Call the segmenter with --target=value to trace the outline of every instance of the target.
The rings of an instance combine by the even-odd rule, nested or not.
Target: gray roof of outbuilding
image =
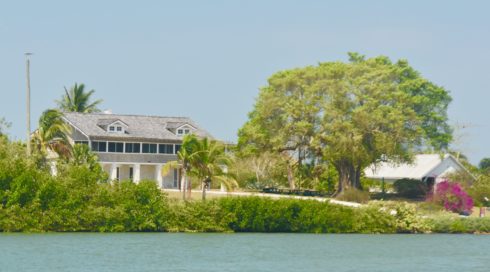
[[[174,129],[177,124],[181,125],[188,124],[197,129],[193,133],[200,137],[212,137],[207,131],[199,127],[194,121],[187,117],[165,117],[155,116],[133,115],[108,114],[102,113],[78,113],[69,112],[63,114],[67,122],[86,135],[90,137],[100,138],[135,139],[164,140],[173,140],[177,141],[183,139],[168,129]],[[109,133],[100,126],[102,124],[107,125],[108,120],[115,121],[119,120],[128,126],[124,134]]]

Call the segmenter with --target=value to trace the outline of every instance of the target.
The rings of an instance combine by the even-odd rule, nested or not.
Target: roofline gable
[[[111,126],[117,123],[119,123],[127,128],[130,126],[122,121],[123,120],[118,119],[117,120],[107,125],[107,127]]]
[[[188,123],[186,123],[174,129],[177,131],[178,129],[182,129],[182,128],[187,126],[188,127],[193,128],[191,129],[197,130],[197,128],[193,126]]]
[[[77,130],[82,134],[90,141],[90,136],[89,136],[83,131],[78,127],[72,123],[69,119],[64,116],[62,116],[62,119],[66,122],[71,126]]]

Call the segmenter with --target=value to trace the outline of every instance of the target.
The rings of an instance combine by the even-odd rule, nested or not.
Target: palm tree
[[[85,85],[83,84],[78,85],[76,82],[73,87],[71,87],[69,91],[66,87],[64,87],[65,93],[59,101],[56,101],[58,105],[60,110],[66,112],[76,112],[85,113],[98,112],[99,110],[96,106],[102,102],[102,100],[97,100],[91,104],[90,101],[91,95],[96,91],[92,90],[85,92]]]
[[[181,176],[181,181],[184,176],[186,181],[188,176],[194,177],[201,181],[202,187],[202,199],[206,200],[206,189],[210,184],[212,180],[218,180],[229,190],[233,187],[237,186],[237,183],[233,177],[226,172],[227,166],[229,166],[231,161],[226,155],[224,151],[224,147],[216,141],[210,141],[206,138],[200,139],[193,135],[188,135],[184,137],[181,149],[178,153],[178,160],[176,161],[167,162],[163,168],[163,175],[168,174],[169,170],[173,168],[181,167],[183,173]],[[184,185],[184,190],[183,194],[185,200],[185,191],[186,185]],[[186,184],[190,187],[191,187],[191,184]]]
[[[227,171],[227,170],[231,163],[231,159],[225,152],[224,146],[219,142],[212,140],[211,141],[207,137],[197,141],[191,160],[191,164],[194,166],[191,169],[191,175],[197,178],[201,181],[202,191],[202,200],[206,200],[206,190],[210,185],[213,180],[217,180],[229,190],[238,186],[236,181]]]
[[[75,144],[72,149],[72,153],[71,162],[75,165],[85,165],[89,167],[89,169],[93,170],[99,166],[98,158],[96,154],[92,152],[87,144]]]
[[[61,157],[68,158],[71,154],[71,146],[68,137],[71,131],[70,126],[66,124],[62,118],[62,113],[54,109],[49,109],[43,112],[39,120],[39,127],[33,134],[31,142],[34,148],[32,149],[36,150],[44,157],[48,156],[50,151],[56,153]]]
[[[182,171],[180,175],[180,183],[183,189],[182,191],[184,201],[186,198],[186,188],[187,186],[191,187],[190,180],[187,179],[187,173],[190,172],[192,166],[191,162],[193,155],[193,149],[194,151],[198,140],[195,136],[191,135],[186,135],[183,140],[181,148],[177,154],[177,160],[173,161],[167,162],[162,169],[162,175],[165,176],[169,173],[170,170],[178,168]],[[186,183],[189,182],[189,184]]]

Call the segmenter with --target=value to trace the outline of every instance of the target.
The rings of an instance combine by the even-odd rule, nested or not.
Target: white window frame
[[[176,129],[176,135],[181,136],[187,135],[192,133],[192,132],[197,129],[188,124],[185,124],[177,128]]]
[[[107,132],[111,133],[124,134],[126,131],[127,126],[125,124],[118,120],[108,125],[107,130]]]

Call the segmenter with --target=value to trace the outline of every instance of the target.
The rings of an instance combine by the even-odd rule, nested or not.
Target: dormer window
[[[175,132],[177,136],[187,135],[193,132],[194,128],[191,126],[187,124],[184,124],[177,128]]]
[[[178,129],[177,131],[177,135],[186,135],[190,133],[190,129]]]
[[[123,125],[124,124],[118,123],[120,122],[115,122],[107,127],[107,131],[111,133],[125,133],[125,129]]]

